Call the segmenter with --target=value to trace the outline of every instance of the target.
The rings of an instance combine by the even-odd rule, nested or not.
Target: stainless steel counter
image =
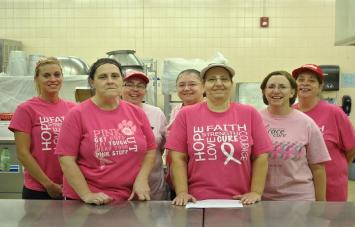
[[[325,227],[329,226],[336,227],[355,227],[355,207],[353,202],[341,203],[343,202],[260,202],[253,205],[245,206],[240,209],[205,209],[205,215],[204,227],[213,227],[217,226],[224,227],[250,226],[261,227],[265,226],[276,227]]]
[[[336,227],[355,227],[355,208],[354,203],[350,202],[345,203],[337,202],[261,202],[238,209],[187,209],[184,207],[172,206],[170,201],[134,202],[122,201],[124,202],[112,202],[107,205],[100,206],[85,204],[80,201],[22,200],[8,200],[0,200],[0,226],[12,227],[29,226],[48,226],[52,227],[61,226],[73,226],[77,227],[86,226],[104,227],[111,226],[155,226],[168,227],[173,226],[212,227],[245,226],[296,227],[325,227],[329,226]]]
[[[142,226],[146,227],[155,226],[168,227],[172,226],[177,227],[191,226],[196,227],[202,227],[203,217],[203,209],[188,210],[184,207],[172,206],[171,201],[151,202],[130,202],[126,201],[120,202],[112,202],[107,205],[100,206],[85,204],[80,201],[58,201],[46,200],[42,201],[38,200],[0,200],[0,226],[8,227],[37,226],[48,226],[52,227],[61,226],[72,226],[79,227],[83,226],[88,227],[92,226],[99,227],[120,226],[131,227]]]

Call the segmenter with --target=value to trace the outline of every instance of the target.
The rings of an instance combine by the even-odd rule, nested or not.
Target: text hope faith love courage
[[[212,125],[206,126],[206,130],[203,126],[201,127],[193,127],[193,143],[194,155],[198,156],[196,157],[195,161],[210,161],[217,160],[217,155],[216,142],[221,144],[221,151],[227,158],[224,163],[226,166],[230,160],[241,165],[241,161],[248,161],[248,151],[250,146],[247,128],[245,124],[241,125],[237,124],[224,124],[222,125]],[[234,157],[235,147],[231,144],[237,142],[239,141],[241,148],[241,156],[239,161]]]

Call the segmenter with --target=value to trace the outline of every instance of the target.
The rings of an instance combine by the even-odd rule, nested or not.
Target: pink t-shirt
[[[165,179],[166,181],[173,190],[174,188],[173,179],[172,175],[171,164],[172,163],[171,156],[169,153],[168,149],[166,149],[166,166]],[[181,109],[183,107],[181,102],[181,104],[176,105],[172,110],[170,115],[169,124],[166,128],[165,133],[167,139],[172,129],[173,123],[178,113]]]
[[[164,176],[163,161],[161,151],[164,147],[165,141],[164,133],[167,122],[164,114],[160,108],[151,105],[143,104],[142,109],[146,114],[148,118],[154,133],[155,137],[156,144],[158,145],[157,149],[157,153],[156,157],[155,166],[150,175],[149,180],[149,184],[151,192],[150,196],[152,200],[166,200],[167,198],[166,181],[165,183]]]
[[[16,130],[24,132],[31,136],[31,143],[30,152],[46,175],[56,184],[62,184],[63,173],[58,160],[58,156],[54,154],[56,148],[58,136],[64,117],[70,108],[76,106],[76,104],[59,98],[58,103],[50,103],[43,100],[38,97],[35,97],[19,105],[16,110],[8,128],[12,131]],[[41,191],[47,191],[44,187],[28,173],[25,168],[24,172],[25,174],[24,183],[25,187],[32,190]]]
[[[109,111],[103,110],[94,104],[90,98],[70,110],[66,116],[58,141],[57,148],[55,154],[60,155],[73,156],[77,157],[77,163],[80,169],[83,174],[90,189],[94,193],[103,192],[117,200],[127,200],[130,196],[135,179],[141,167],[142,161],[147,150],[156,149],[155,139],[148,119],[143,110],[136,106],[121,100],[119,105],[116,109]],[[81,199],[70,185],[64,175],[63,186],[64,190],[63,195],[73,199]]]
[[[165,131],[166,137],[168,137],[172,128],[173,123],[178,113],[181,109],[183,107],[181,102],[180,104],[176,105],[172,110],[170,114],[169,123],[166,128],[166,133]]]
[[[282,200],[315,201],[315,190],[313,180],[313,176],[309,165],[312,164],[322,163],[330,160],[330,157],[321,134],[316,124],[311,118],[299,111],[295,110],[289,114],[284,116],[278,116],[270,114],[267,109],[260,111],[261,116],[271,139],[272,139],[275,149],[269,152],[269,165],[265,187],[262,200]]]
[[[272,143],[266,131],[261,118],[256,109],[250,106],[240,104],[231,102],[230,108],[226,111],[221,113],[213,112],[207,108],[207,102],[202,102],[194,105],[185,107],[181,109],[174,122],[174,126],[168,138],[165,148],[188,154],[188,190],[197,200],[212,199],[232,199],[232,196],[250,192],[252,168],[251,163],[251,159],[256,156],[267,152],[274,149]]]
[[[354,129],[350,120],[339,106],[322,101],[320,101],[311,111],[303,112],[313,119],[318,126],[323,136],[332,161],[325,163],[327,178],[327,188],[326,197],[327,201],[347,201],[348,193],[348,164],[345,155],[345,151],[349,150],[355,147],[355,134]],[[298,109],[298,104],[295,104],[293,108]]]

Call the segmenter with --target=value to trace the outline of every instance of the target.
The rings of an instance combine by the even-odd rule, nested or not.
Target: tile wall
[[[0,0],[0,38],[21,40],[27,54],[40,54],[65,56],[70,55],[79,57],[91,64],[98,58],[108,56],[104,53],[109,51],[130,49],[137,50],[137,57],[154,58],[158,60],[159,68],[163,59],[175,57],[191,59],[196,57],[207,61],[215,52],[221,52],[236,70],[235,82],[258,82],[269,72],[280,69],[290,71],[299,66],[306,63],[329,64],[339,65],[342,73],[355,73],[355,46],[345,47],[334,46],[335,0],[143,0]],[[325,97],[336,97],[339,105],[344,94],[350,94],[355,101],[355,88],[342,88],[339,92],[326,92]],[[259,20],[260,16],[270,17],[270,28],[259,28]],[[355,124],[355,108],[350,120]]]

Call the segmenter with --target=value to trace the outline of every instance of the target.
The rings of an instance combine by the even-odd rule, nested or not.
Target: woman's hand
[[[136,195],[137,195],[139,200],[150,200],[150,188],[148,184],[148,180],[149,176],[155,165],[156,151],[156,149],[152,149],[147,151],[143,159],[142,165],[133,185],[133,187],[131,195],[128,200],[133,200],[135,196]]]
[[[136,193],[140,201],[144,200],[150,200],[150,189],[148,184],[148,180],[141,180],[137,178],[134,183],[132,193],[128,200],[133,200]]]
[[[234,199],[240,200],[240,202],[244,205],[254,204],[255,202],[260,201],[261,201],[261,194],[255,192],[251,192],[249,193],[245,193],[247,194],[233,196]]]
[[[183,204],[184,206],[188,203],[186,202],[191,202],[195,203],[197,202],[196,198],[192,196],[192,195],[185,192],[180,192],[175,198],[172,202],[171,204],[174,205],[182,206]]]
[[[60,185],[55,183],[51,183],[51,184],[45,187],[47,192],[51,197],[51,198],[56,199],[62,198],[62,196],[63,190],[62,185]]]
[[[98,192],[100,193],[89,193],[83,196],[81,199],[86,203],[99,205],[106,204],[111,201],[113,200],[113,198],[109,196],[102,192]]]

